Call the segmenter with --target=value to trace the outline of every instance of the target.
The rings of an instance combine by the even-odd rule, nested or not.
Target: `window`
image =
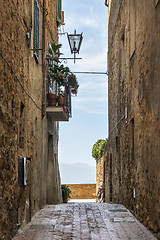
[[[119,138],[120,137],[116,136],[116,151],[118,154],[119,150]]]
[[[18,183],[20,186],[24,186],[27,185],[27,181],[26,168],[26,158],[21,156],[18,156]]]
[[[57,0],[57,5],[56,3],[57,7],[57,26],[61,25],[62,23],[62,0]]]
[[[25,124],[24,113],[24,105],[21,101],[20,110],[20,117],[19,132],[19,147],[23,149],[24,145],[24,128]]]
[[[131,121],[131,160],[134,161],[134,118],[132,118]]]
[[[35,50],[34,51],[34,55],[36,59],[37,62],[39,62],[39,49],[38,51],[39,47],[39,10],[38,5],[36,0],[34,0],[34,36],[33,45],[35,46],[33,46]]]

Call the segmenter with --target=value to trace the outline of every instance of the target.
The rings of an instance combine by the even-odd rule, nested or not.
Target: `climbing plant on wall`
[[[102,156],[104,147],[107,142],[107,140],[101,139],[100,139],[93,145],[92,152],[92,157],[96,159],[97,159],[97,158]]]

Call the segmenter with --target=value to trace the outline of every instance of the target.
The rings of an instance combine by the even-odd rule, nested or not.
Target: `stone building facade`
[[[109,0],[106,4],[108,4],[109,20],[109,29],[108,42],[109,50],[108,54],[109,90],[109,140],[104,152],[105,160],[105,183],[106,201],[123,204],[133,212],[135,216],[160,237],[159,235],[160,229],[160,162],[159,158],[160,154],[160,96],[159,92],[160,88],[160,61],[160,0],[154,0],[142,1],[136,0]]]
[[[61,185],[58,162],[58,138],[59,126],[58,122],[53,120],[52,115],[46,113],[47,100],[46,96],[47,92],[46,84],[47,80],[46,76],[47,72],[46,53],[47,55],[49,43],[58,41],[58,27],[61,21],[57,17],[57,8],[61,1],[51,0],[27,0],[23,1],[15,0],[10,1],[0,0],[0,65],[0,239],[11,239],[20,227],[28,222],[34,214],[46,204],[61,203]]]

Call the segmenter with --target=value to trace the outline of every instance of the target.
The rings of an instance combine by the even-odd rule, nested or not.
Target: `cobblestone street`
[[[31,239],[39,240],[64,239],[62,240],[76,239],[93,240],[91,239],[100,240],[98,239],[107,240],[119,240],[117,239],[126,240],[152,240],[156,239],[153,234],[149,231],[137,220],[133,216],[124,206],[116,204],[99,203],[89,202],[78,202],[70,202],[66,204],[54,205],[47,205],[34,216],[31,221],[23,230],[19,230],[19,234],[12,239],[17,240],[33,240]]]

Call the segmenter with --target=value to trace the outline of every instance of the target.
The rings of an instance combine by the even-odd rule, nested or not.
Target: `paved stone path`
[[[71,239],[80,240],[120,240],[152,240],[156,239],[153,234],[149,231],[137,220],[133,216],[124,206],[117,204],[97,203],[81,202],[70,202],[66,204],[54,205],[47,205],[41,210],[33,217],[31,222],[23,229],[24,232],[17,236],[12,239],[15,240],[58,240],[73,240]]]

